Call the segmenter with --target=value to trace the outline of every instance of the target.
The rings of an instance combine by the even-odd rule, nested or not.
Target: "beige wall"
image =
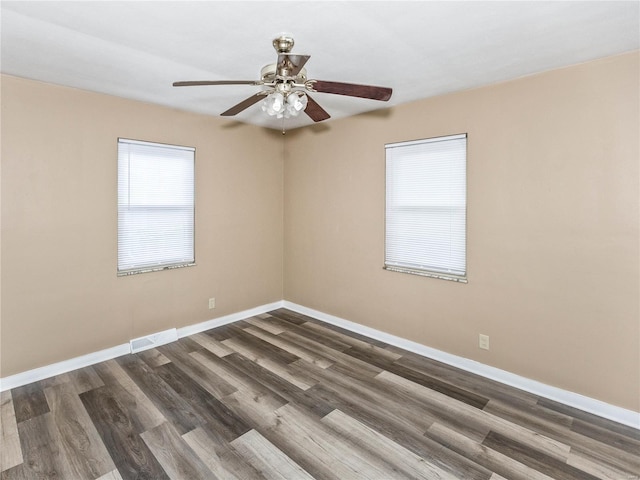
[[[640,412],[639,239],[638,53],[633,53],[466,92],[421,101],[380,112],[288,132],[284,160],[280,133],[152,105],[2,76],[1,371],[2,377],[112,346],[144,334],[196,323],[284,298],[445,351]],[[384,143],[468,132],[468,285],[384,271]],[[116,137],[196,146],[196,267],[116,278]],[[478,332],[491,336],[491,351],[477,349]],[[206,307],[210,295],[218,300],[214,312]]]
[[[382,113],[361,116],[295,132],[287,137],[285,164],[285,299],[290,301],[549,384],[640,412],[639,237],[639,58],[636,52],[487,87],[407,104]],[[384,143],[468,132],[468,285],[384,271]],[[478,350],[478,333],[490,334],[491,351]]]
[[[282,299],[283,165],[280,133],[118,98],[2,76],[2,340],[2,377],[127,342],[131,338],[173,327],[189,325]],[[117,278],[116,273],[116,153],[118,137],[196,146],[196,267]],[[216,296],[217,309],[208,310],[208,297]]]

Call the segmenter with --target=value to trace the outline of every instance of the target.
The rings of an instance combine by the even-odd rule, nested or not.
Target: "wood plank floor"
[[[630,428],[456,369],[293,312],[281,309],[199,334],[139,354],[129,355],[1,393],[2,437],[0,479],[126,480],[131,479],[214,480],[295,479],[450,479],[481,480],[520,479],[631,480],[640,478],[640,431]]]

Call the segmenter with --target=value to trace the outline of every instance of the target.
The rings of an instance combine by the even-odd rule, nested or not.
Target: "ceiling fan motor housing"
[[[260,73],[261,79],[265,82],[271,82],[275,80],[278,73],[278,65],[274,63],[266,65],[262,68]],[[295,81],[295,83],[301,84],[306,81],[306,69],[302,68],[295,77],[291,77],[290,79]]]

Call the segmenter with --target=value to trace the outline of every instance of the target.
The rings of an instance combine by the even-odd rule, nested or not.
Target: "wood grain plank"
[[[621,450],[632,455],[640,455],[640,439],[633,438],[628,435],[624,435],[601,426],[586,422],[580,419],[575,419],[571,426],[572,431],[581,435],[586,436],[594,440],[605,443],[610,446]]]
[[[271,358],[280,363],[287,364],[294,362],[300,358],[296,355],[289,352],[258,337],[247,332],[247,329],[256,327],[249,326],[239,331],[234,340],[242,341],[253,348],[256,351],[260,352],[263,356]]]
[[[224,398],[225,405],[233,411],[236,415],[252,425],[254,429],[260,430],[267,427],[266,419],[271,417],[276,409],[272,408],[272,406],[258,398],[252,397],[240,389],[239,391]]]
[[[243,321],[239,321],[233,323],[214,328],[203,332],[205,334],[220,342],[227,339],[236,337],[242,328],[246,328],[249,324]]]
[[[550,437],[560,440],[566,438],[566,434],[570,431],[573,419],[564,415],[553,412],[550,414],[538,405],[513,401],[507,404],[500,400],[491,399],[483,410],[510,422],[535,431],[546,431]],[[555,432],[564,432],[559,434]]]
[[[202,346],[198,342],[194,341],[191,337],[183,337],[178,340],[174,342],[169,343],[168,345],[173,344],[177,344],[181,346],[184,350],[190,353],[201,350]]]
[[[286,309],[280,308],[267,313],[272,317],[274,317],[286,321],[295,325],[302,325],[307,322],[300,315],[296,313]]]
[[[194,379],[214,397],[220,398],[235,392],[238,389],[230,384],[210,369],[207,368],[191,356],[191,353],[178,342],[177,342],[160,347],[161,351],[176,365],[189,376]]]
[[[220,433],[228,443],[251,429],[243,420],[239,418],[220,401],[214,397],[173,363],[161,366],[155,370],[158,374],[180,397],[196,413],[204,420],[200,425],[204,428],[211,428]]]
[[[465,430],[466,434],[475,439],[482,440],[490,430],[489,426],[478,423],[472,423],[465,419],[460,417],[455,406],[459,403],[440,395],[448,400],[443,403],[429,402],[428,397],[414,394],[416,389],[422,390],[426,388],[403,379],[401,382],[400,377],[393,376],[401,385],[383,381],[386,377],[382,374],[393,375],[387,372],[383,372],[373,379],[365,377],[359,377],[352,372],[343,370],[334,366],[329,371],[339,374],[332,383],[342,385],[348,388],[357,388],[357,395],[361,398],[369,398],[377,404],[385,406],[389,410],[398,410],[398,405],[402,406],[399,411],[402,417],[412,424],[420,427],[422,434],[433,422],[438,421],[454,428]],[[442,408],[444,404],[448,408]]]
[[[339,353],[336,362],[330,367],[331,371],[353,378],[370,379],[374,378],[383,371],[377,367],[345,354]]]
[[[67,461],[59,446],[59,439],[51,413],[47,413],[33,417],[28,420],[18,423],[18,427],[23,455],[25,462],[14,468],[23,471],[14,478],[40,479],[50,479],[73,478],[73,474],[69,468]],[[84,480],[82,477],[76,480]],[[12,478],[11,474],[6,477]]]
[[[323,368],[327,368],[334,364],[334,361],[320,355],[311,350],[307,349],[285,339],[280,336],[272,334],[260,328],[252,326],[244,329],[244,331],[286,351],[308,362]]]
[[[202,461],[184,441],[172,426],[166,422],[157,427],[141,434],[141,436],[164,470],[172,480],[181,480],[185,479],[194,480],[217,480],[218,478]]]
[[[333,409],[331,406],[296,386],[283,377],[272,372],[238,354],[226,356],[224,360],[233,364],[236,368],[257,381],[270,390],[286,400],[288,402],[294,402],[304,408],[318,416],[322,416]]]
[[[506,478],[496,473],[493,473],[489,480],[507,480]]]
[[[68,382],[72,384],[77,394],[85,392],[104,385],[103,381],[97,374],[92,366],[89,366],[72,371],[62,375],[68,379]]]
[[[517,408],[501,404],[494,404],[490,403],[484,410],[496,415],[513,425],[523,425],[529,430],[543,432],[545,436],[567,445],[571,445],[571,452],[581,455],[592,456],[604,466],[618,467],[633,472],[640,472],[640,455],[620,449],[613,445],[606,443],[608,438],[612,435],[620,435],[607,429],[601,439],[591,438],[597,435],[598,427],[591,432],[592,436],[582,435],[561,424],[549,423],[543,414],[542,418],[526,421]],[[499,432],[515,440],[519,438],[504,431]],[[553,453],[547,451],[547,453],[553,455]],[[559,457],[560,461],[565,457]],[[495,426],[491,428],[496,430]]]
[[[592,455],[601,463],[605,470],[611,467],[619,467],[626,470],[640,472],[640,447],[634,450],[632,438],[595,425],[584,434],[575,431],[572,424],[567,427],[561,424],[549,422],[544,413],[539,417],[525,413],[514,407],[490,402],[484,410],[498,416],[515,425],[521,425],[531,430],[543,432],[547,437],[571,446],[571,452],[588,457]],[[584,430],[585,427],[578,426],[578,430]],[[573,421],[581,422],[583,420],[573,419]],[[621,443],[625,448],[619,448]]]
[[[304,324],[305,328],[340,342],[345,343],[356,349],[376,355],[389,361],[394,361],[400,359],[402,355],[377,346],[369,342],[356,338],[352,335],[348,335],[344,333],[336,331],[318,323],[309,322]]]
[[[184,440],[212,472],[216,476],[221,479],[228,480],[264,480],[265,476],[260,473],[252,464],[240,455],[232,445],[225,442],[221,442],[216,438],[212,437],[208,432],[200,428],[196,429],[182,436]],[[248,432],[237,438],[242,438],[250,432]]]
[[[403,377],[398,376],[389,372],[383,372],[375,378],[381,382],[386,384],[391,388],[402,390],[426,401],[437,407],[443,412],[449,412],[450,415],[454,415],[469,427],[479,430],[483,428],[491,429],[509,438],[518,439],[526,439],[527,443],[552,457],[565,461],[571,448],[567,445],[546,436],[507,421],[499,417],[473,407],[463,402],[452,402],[445,394],[426,388],[420,388]]]
[[[321,355],[337,364],[356,370],[362,375],[373,377],[380,373],[383,370],[376,366],[351,356],[345,354],[326,345],[317,343],[306,337],[302,336],[295,332],[286,331],[279,335],[279,336],[305,348],[313,349]]]
[[[352,346],[347,343],[333,339],[328,336],[315,332],[311,331],[303,325],[299,325],[277,317],[273,316],[267,319],[268,321],[273,324],[284,329],[286,333],[294,333],[299,336],[306,338],[316,344],[322,345],[336,351],[344,351]]]
[[[617,423],[613,421],[554,401],[544,398],[539,398],[537,403],[544,408],[567,415],[576,419],[579,419],[592,424],[619,434],[627,436],[632,439],[636,440],[640,440],[640,429]]]
[[[402,349],[378,340],[341,327],[337,325],[320,320],[297,312],[287,311],[292,315],[304,321],[303,325],[310,323],[316,324],[328,329],[348,336],[355,339],[360,340],[398,354],[403,356],[407,351]]]
[[[438,378],[448,383],[453,384],[484,397],[502,401],[507,404],[530,405],[536,405],[539,399],[536,395],[509,386],[498,382],[422,356],[412,352],[405,351],[400,359],[396,360],[395,363],[417,371],[424,374]],[[547,411],[549,418],[554,417],[557,421],[567,425],[571,423],[571,418],[558,412]]]
[[[319,480],[326,479],[345,479],[398,478],[393,468],[378,458],[361,449],[359,445],[354,444],[323,424],[320,420],[309,416],[295,406],[290,404],[282,407],[275,412],[274,416],[268,419],[269,428],[262,432],[267,439],[315,478]]]
[[[127,373],[144,393],[153,403],[166,419],[170,421],[178,430],[181,435],[206,422],[201,416],[195,413],[187,401],[182,398],[157,375],[153,369],[152,369],[134,355],[126,355],[116,359],[116,361]]]
[[[166,473],[135,429],[126,407],[119,402],[117,396],[112,393],[109,385],[80,394],[80,398],[120,474],[124,480],[170,480]]]
[[[242,338],[231,338],[223,341],[224,344],[252,362],[282,378],[290,383],[303,390],[308,389],[316,383],[314,379],[307,375],[301,374],[295,374],[291,372],[287,365],[269,356],[268,352],[255,346],[255,344],[246,341]]]
[[[116,468],[107,451],[96,429],[77,394],[73,385],[67,383],[52,387],[46,388],[44,392],[51,410],[51,414],[56,428],[59,433],[60,446],[65,452],[69,468],[74,478],[88,478],[93,479],[108,473]]]
[[[0,392],[0,446],[0,472],[20,464],[23,462],[23,458],[22,453],[11,391]]]
[[[136,355],[144,361],[148,365],[152,368],[155,368],[166,364],[172,361],[165,356],[156,348],[153,348],[148,350],[137,353]]]
[[[449,450],[453,451],[467,458],[484,467],[490,471],[506,477],[511,480],[553,480],[549,476],[517,461],[502,453],[491,449],[446,426],[435,423],[426,431],[425,436],[441,444]]]
[[[449,472],[424,460],[423,458],[349,416],[339,410],[335,410],[324,417],[321,421],[330,426],[343,437],[369,451],[371,455],[377,456],[390,465],[395,473],[394,477],[430,480],[434,478],[456,480],[456,476]]]
[[[197,333],[199,334],[192,335],[191,338],[200,345],[211,352],[220,357],[223,357],[229,354],[233,353],[233,351],[220,342],[214,339],[210,336],[203,333]]]
[[[30,384],[15,388],[12,391],[13,404],[17,423],[19,423],[49,412],[49,408],[41,385],[38,381]]]
[[[199,352],[194,352],[190,355],[204,366],[210,369],[249,398],[253,399],[257,402],[270,406],[273,410],[287,403],[288,400],[278,393],[265,386],[254,378],[245,374],[245,373],[237,368],[237,365],[217,356],[207,350]],[[233,355],[239,355],[235,351]]]
[[[68,383],[70,380],[68,375],[64,374],[60,374],[55,376],[43,379],[39,381],[40,387],[43,389],[49,387],[58,385],[62,383]]]
[[[25,474],[25,464],[20,464],[7,469],[0,472],[0,480],[29,480],[32,478],[39,478],[37,477],[29,477],[27,472]],[[45,477],[39,477],[43,479],[47,477]]]
[[[414,401],[408,396],[398,396],[393,389],[381,389],[378,382],[374,382],[367,377],[359,378],[355,376],[347,376],[332,369],[318,370],[317,374],[321,379],[321,383],[323,387],[334,392],[344,399],[357,399],[360,406],[367,405],[376,411],[377,416],[395,420],[404,429],[412,430],[421,435],[431,424],[436,419],[418,403]]]
[[[257,316],[251,317],[246,320],[249,324],[257,327],[274,335],[278,335],[286,331],[286,329],[273,323],[268,319],[273,318],[267,314],[262,314]]]
[[[584,457],[589,457],[607,467],[612,467],[621,469],[630,472],[634,475],[640,477],[640,455],[631,455],[609,446],[603,443],[597,442],[586,437],[581,438],[590,440],[589,444],[582,442],[571,446],[571,452]]]
[[[137,433],[139,433],[155,427],[166,421],[165,417],[115,360],[109,360],[93,367],[101,378],[110,388],[109,390],[126,409]]]
[[[578,469],[562,461],[536,449],[530,445],[519,442],[498,433],[491,431],[483,441],[482,445],[499,452],[518,462],[558,480],[598,480],[596,477],[584,471]]]
[[[122,477],[117,469],[113,470],[114,471],[109,472],[102,476],[95,480],[123,480]]]
[[[368,351],[364,351],[353,347],[344,352],[344,353],[376,366],[382,369],[395,374],[413,382],[448,396],[454,399],[468,404],[476,408],[481,409],[488,403],[489,399],[446,382],[434,377],[424,374],[377,356]]]
[[[261,477],[270,480],[315,480],[312,476],[266,439],[255,430],[251,430],[242,436],[233,441],[232,445],[235,450],[260,473]]]
[[[490,472],[459,454],[448,449],[432,439],[423,436],[424,430],[396,413],[395,409],[389,410],[382,405],[364,399],[356,394],[352,394],[347,390],[343,391],[330,384],[331,390],[319,384],[312,388],[310,393],[342,411],[402,446],[420,456],[430,463],[450,472],[466,480],[488,480]]]
[[[576,453],[571,452],[567,460],[567,464],[577,468],[582,471],[604,480],[640,480],[640,473],[638,472],[634,473],[616,466],[597,461],[584,454]]]

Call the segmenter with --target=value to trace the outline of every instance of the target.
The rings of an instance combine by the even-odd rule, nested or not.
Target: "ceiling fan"
[[[234,116],[263,99],[262,110],[268,114],[277,118],[287,118],[299,115],[303,111],[315,122],[320,122],[331,117],[308,93],[319,92],[386,101],[391,97],[392,89],[384,87],[318,80],[307,80],[307,73],[304,67],[311,56],[290,53],[295,43],[292,37],[283,35],[273,40],[272,44],[278,54],[277,63],[264,66],[261,71],[259,80],[181,81],[172,83],[174,87],[191,86],[220,85],[251,85],[263,87],[263,89],[222,113],[221,116]]]

